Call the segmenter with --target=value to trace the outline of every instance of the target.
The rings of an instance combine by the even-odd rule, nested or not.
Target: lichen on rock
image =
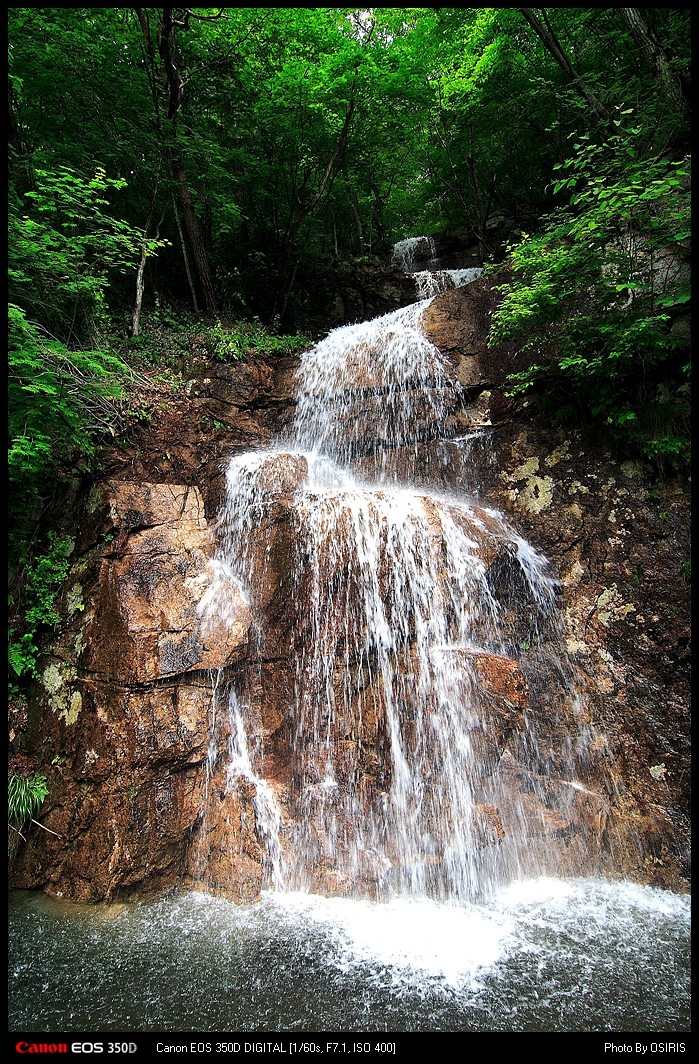
[[[596,607],[600,624],[607,629],[612,624],[624,619],[630,614],[636,611],[636,607],[631,603],[624,603],[617,586],[614,582],[609,588],[605,588],[597,598]]]

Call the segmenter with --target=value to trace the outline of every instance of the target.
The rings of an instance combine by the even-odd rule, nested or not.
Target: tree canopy
[[[15,8],[9,10],[10,170],[13,195],[23,198],[45,174],[68,168],[88,181],[99,165],[108,178],[126,182],[113,208],[121,220],[153,237],[158,225],[171,250],[151,262],[148,289],[194,300],[202,310],[239,309],[254,299],[249,278],[262,265],[274,275],[272,306],[257,304],[248,309],[270,315],[288,307],[292,278],[320,260],[382,251],[399,237],[456,226],[471,226],[489,254],[487,221],[501,211],[513,217],[554,206],[553,168],[571,158],[571,133],[605,139],[617,108],[632,108],[650,157],[681,157],[688,145],[689,24],[684,9],[351,8]],[[183,286],[182,248],[189,257],[190,286]]]

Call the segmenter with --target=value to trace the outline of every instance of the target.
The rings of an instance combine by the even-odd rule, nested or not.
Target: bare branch
[[[33,818],[30,818],[31,822],[45,831],[59,838],[63,838],[63,836],[42,824]]]

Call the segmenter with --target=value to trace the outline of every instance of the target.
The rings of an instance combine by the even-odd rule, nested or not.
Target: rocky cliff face
[[[487,350],[483,339],[495,297],[484,280],[458,292],[446,293],[428,308],[424,325],[429,336],[477,379],[469,383],[471,399],[464,412],[467,431],[483,432],[488,440],[487,454],[482,438],[474,440],[480,493],[511,514],[518,528],[553,561],[561,577],[569,648],[585,680],[585,702],[591,737],[590,779],[607,789],[612,812],[608,830],[609,864],[651,883],[681,888],[690,876],[689,764],[690,760],[690,485],[681,476],[657,483],[650,469],[637,462],[615,460],[602,437],[528,418],[526,407],[513,408],[501,393],[505,374],[517,367],[512,345]],[[453,462],[445,478],[463,481],[469,474]]]
[[[195,349],[186,397],[168,398],[128,446],[107,456],[104,477],[77,500],[70,519],[79,530],[64,605],[66,622],[47,660],[30,722],[21,738],[24,748],[47,771],[50,793],[41,814],[47,832],[34,828],[13,861],[12,883],[82,900],[100,900],[182,883],[201,884],[242,900],[256,897],[267,874],[258,795],[253,779],[242,771],[231,789],[221,754],[234,742],[229,715],[221,715],[211,689],[234,678],[256,708],[265,777],[289,823],[306,811],[291,747],[290,695],[296,681],[294,661],[302,634],[293,624],[291,599],[305,592],[289,578],[296,531],[288,496],[303,471],[288,463],[280,473],[264,521],[250,537],[256,575],[253,601],[245,603],[235,582],[212,565],[227,457],[278,440],[291,422],[295,402],[294,359],[252,359],[224,366]],[[426,438],[419,446],[418,482],[475,493],[483,506],[498,506],[559,571],[567,644],[584,695],[576,710],[532,667],[525,683],[518,660],[486,654],[477,664],[489,716],[483,735],[483,776],[477,808],[483,845],[496,845],[508,826],[507,793],[530,805],[530,847],[555,853],[558,867],[583,872],[625,876],[674,889],[687,889],[689,873],[689,487],[679,479],[656,485],[642,466],[615,461],[601,440],[534,420],[502,396],[503,381],[515,355],[511,346],[489,351],[485,341],[494,296],[485,279],[436,298],[424,317],[425,332],[450,359],[467,401],[450,415],[449,438]],[[382,776],[382,723],[366,679],[358,678],[349,720],[336,721],[333,742],[371,801],[371,789]],[[491,580],[504,602],[510,594],[512,641],[527,665],[527,618],[519,615],[506,557],[483,546]],[[345,889],[346,884],[319,851],[317,890]],[[220,625],[206,623],[200,607],[214,583],[224,608]],[[562,755],[574,739],[582,788],[562,777]],[[536,717],[538,740],[534,762],[523,747],[522,713]],[[370,890],[372,871],[366,869],[359,887]],[[267,633],[265,654],[260,655],[260,624]],[[404,458],[398,450],[391,458],[398,470]]]

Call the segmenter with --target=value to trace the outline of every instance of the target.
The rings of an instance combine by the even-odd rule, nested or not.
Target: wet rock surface
[[[484,386],[465,407],[470,430],[487,432],[488,452],[472,490],[510,515],[516,527],[551,560],[559,574],[569,651],[582,681],[582,714],[588,737],[587,782],[607,803],[603,845],[605,874],[627,874],[649,883],[684,890],[689,880],[690,638],[690,483],[683,477],[660,480],[649,466],[616,458],[603,436],[553,425],[504,399],[505,374],[516,368],[513,345],[501,345],[501,349],[479,350],[473,357]],[[426,334],[436,341],[442,317],[455,313],[449,306],[460,300],[465,313],[478,301],[477,315],[488,317],[493,305],[486,281],[477,281],[466,290],[437,298],[448,303],[443,314],[433,303],[434,332],[426,320]],[[457,488],[463,480],[463,464],[456,460],[444,465],[444,484]],[[565,730],[556,729],[550,719],[550,749],[565,742]]]

